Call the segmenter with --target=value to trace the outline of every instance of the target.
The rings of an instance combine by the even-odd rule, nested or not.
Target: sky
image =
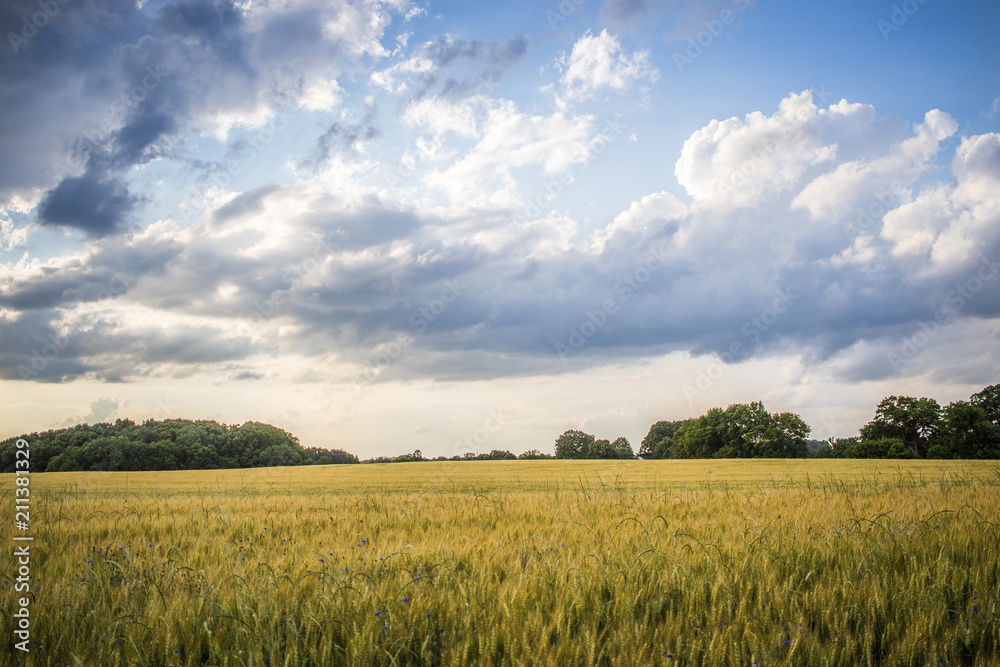
[[[298,436],[303,445],[346,449],[362,457],[422,451],[425,456],[551,448],[565,429],[629,439],[635,451],[653,422],[698,416],[710,408],[754,401],[803,416],[817,439],[854,436],[888,395],[930,396],[944,405],[1000,381],[1000,45],[1000,5],[993,1],[802,2],[741,0],[574,0],[499,3],[311,0],[233,3],[229,0],[2,0],[0,18],[0,438],[87,422],[176,418],[269,422]]]

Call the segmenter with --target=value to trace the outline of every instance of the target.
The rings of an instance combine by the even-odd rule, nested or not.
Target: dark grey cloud
[[[92,237],[102,237],[124,230],[129,215],[140,201],[131,193],[122,179],[94,174],[87,172],[80,176],[66,178],[46,194],[39,207],[38,217],[41,224],[74,228],[85,232]]]

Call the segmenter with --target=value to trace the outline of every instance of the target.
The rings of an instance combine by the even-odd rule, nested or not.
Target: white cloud
[[[892,251],[895,256],[920,258],[927,263],[921,271],[936,273],[962,270],[995,251],[1000,240],[1000,134],[987,134],[963,139],[952,162],[952,171],[956,178],[956,183],[939,185],[922,192],[913,202],[891,211],[885,216],[882,237],[892,244]]]
[[[687,208],[673,195],[667,192],[660,192],[645,196],[641,200],[632,202],[629,208],[616,216],[610,225],[593,233],[591,242],[594,252],[601,252],[615,235],[630,236],[634,242],[640,239],[647,239],[652,235],[663,230],[668,223],[681,220],[687,212]]]
[[[426,129],[439,138],[450,132],[462,136],[476,138],[479,133],[477,119],[477,114],[486,103],[485,98],[479,97],[460,100],[451,100],[434,95],[417,101],[407,107],[403,114],[404,122]]]
[[[889,150],[887,154],[873,159],[864,158],[842,163],[834,170],[819,176],[805,186],[792,203],[793,208],[805,208],[814,219],[838,220],[850,214],[858,206],[880,197],[890,199],[884,206],[894,206],[909,197],[909,188],[928,168],[929,161],[937,154],[941,143],[957,131],[958,125],[949,115],[934,109],[926,114],[924,123],[915,126],[913,135],[900,141]]]
[[[731,118],[724,121],[713,120],[686,140],[675,166],[675,174],[679,182],[695,200],[723,208],[758,205],[766,198],[786,191],[795,186],[810,167],[831,162],[837,156],[837,142],[825,142],[819,130],[826,110],[817,110],[809,90],[783,99],[776,113],[769,117],[757,112],[747,115],[745,119]],[[831,107],[830,114],[841,112]]]
[[[611,34],[605,29],[596,37],[589,31],[577,40],[569,55],[563,55],[556,63],[561,71],[560,83],[562,87],[561,95],[557,97],[557,103],[576,102],[595,97],[603,90],[608,89],[617,92],[629,91],[637,82],[644,81],[653,84],[659,80],[659,71],[652,65],[650,52],[643,50],[627,53],[622,47],[618,37]]]
[[[520,111],[510,100],[499,100],[490,107],[482,124],[479,140],[474,147],[452,165],[442,170],[429,172],[425,178],[426,182],[446,192],[453,202],[461,202],[466,205],[509,206],[517,202],[517,182],[512,172],[515,168],[531,165],[540,166],[545,175],[555,174],[571,166],[586,161],[592,142],[593,119],[590,115],[570,116],[561,111],[546,115],[533,115]]]

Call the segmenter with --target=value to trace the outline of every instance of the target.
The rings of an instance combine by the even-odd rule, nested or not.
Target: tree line
[[[161,421],[147,420],[140,425],[129,419],[119,419],[112,423],[85,424],[12,438],[0,442],[0,471],[14,473],[16,442],[20,437],[30,442],[30,470],[38,472],[191,470],[358,463],[357,456],[344,451],[301,446],[296,437],[277,427],[252,421],[239,425],[227,425],[212,421],[173,419]]]
[[[624,436],[611,441],[577,430],[568,430],[555,439],[554,456],[535,449],[516,455],[506,450],[425,458],[420,450],[394,457],[379,456],[363,460],[343,450],[301,446],[296,437],[277,427],[253,421],[231,426],[212,421],[175,419],[137,423],[121,418],[112,423],[85,424],[11,438],[0,442],[0,472],[15,472],[16,440],[29,440],[32,472],[89,471],[192,470],[304,465],[447,461],[571,459],[633,459],[637,456]],[[964,401],[956,401],[942,408],[935,399],[893,395],[880,401],[873,419],[860,429],[858,436],[824,441],[807,440],[811,428],[794,412],[769,413],[761,402],[712,409],[697,418],[655,422],[641,442],[638,456],[646,459],[757,458],[865,458],[1000,459],[1000,384],[987,387]]]
[[[715,408],[700,417],[677,421],[659,421],[652,426],[640,446],[639,457],[652,459],[691,458],[869,458],[1000,459],[1000,385],[992,385],[971,396],[968,401],[956,401],[942,408],[936,400],[924,397],[890,396],[879,402],[873,419],[860,429],[858,436],[817,441],[806,440],[811,428],[798,416],[792,413],[768,413],[762,403],[734,404],[725,409]]]

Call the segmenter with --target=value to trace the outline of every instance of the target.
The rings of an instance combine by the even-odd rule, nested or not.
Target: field
[[[16,565],[8,545],[0,567],[4,664],[53,665],[862,665],[1000,664],[1000,465],[996,462],[823,461],[537,461],[399,464],[164,473],[32,473],[31,652],[25,656],[13,646]],[[1,476],[0,491],[13,519],[13,475]],[[0,543],[13,545],[12,521],[3,521]]]

